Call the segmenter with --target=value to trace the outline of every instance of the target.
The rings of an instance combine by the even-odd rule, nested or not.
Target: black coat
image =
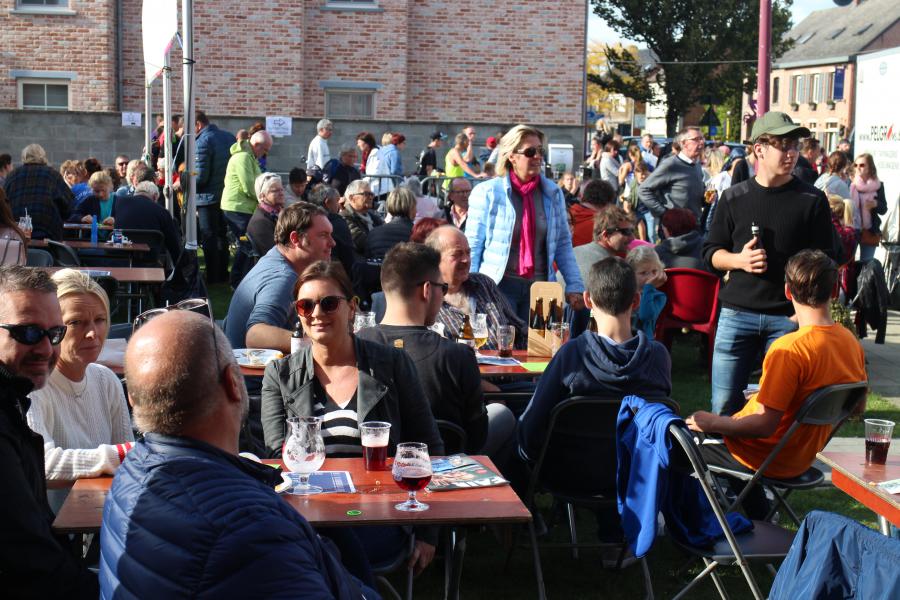
[[[7,598],[97,598],[99,594],[97,577],[78,562],[51,530],[54,515],[47,501],[44,462],[43,438],[28,427],[25,416],[31,404],[27,396],[33,387],[30,380],[13,375],[0,364],[0,479],[4,483],[0,497],[0,595]]]
[[[864,263],[857,279],[857,294],[850,304],[857,309],[856,325],[859,337],[866,337],[866,324],[876,330],[875,344],[883,344],[885,340],[887,323],[887,311],[890,300],[882,265],[876,258]]]
[[[367,259],[383,259],[387,252],[397,244],[403,242],[408,242],[413,229],[413,221],[407,217],[397,217],[395,216],[391,222],[376,228],[369,232],[366,241],[366,250],[365,255]]]

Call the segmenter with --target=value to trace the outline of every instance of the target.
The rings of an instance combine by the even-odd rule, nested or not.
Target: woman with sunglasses
[[[29,395],[33,403],[26,416],[30,427],[43,437],[46,478],[50,480],[72,480],[114,473],[131,447],[134,437],[122,384],[111,370],[96,363],[107,336],[109,325],[109,302],[106,292],[86,274],[72,269],[64,269],[53,275],[66,332],[60,344],[59,359],[45,386]]]
[[[536,281],[555,281],[554,263],[566,281],[566,298],[573,309],[583,308],[582,294],[584,287],[572,248],[572,236],[569,228],[564,197],[560,187],[542,175],[545,136],[539,129],[519,124],[505,134],[498,147],[497,178],[475,186],[470,197],[466,231],[471,251],[471,271],[485,274],[496,282],[521,320],[528,321],[530,285]]]
[[[879,215],[884,215],[887,211],[887,206],[883,183],[879,181],[873,158],[870,153],[860,154],[854,161],[855,173],[850,187],[851,195],[851,201],[854,211],[854,226],[859,234],[860,261],[864,262],[873,259],[875,251],[881,240],[880,226],[881,222]]]
[[[339,263],[319,261],[306,268],[299,278],[295,290],[297,313],[311,344],[299,352],[268,364],[263,378],[261,398],[261,417],[266,445],[271,457],[280,457],[285,437],[286,418],[319,415],[323,418],[321,430],[327,457],[363,457],[359,424],[368,421],[390,422],[388,453],[393,455],[399,442],[425,442],[431,455],[443,455],[444,446],[412,361],[402,350],[363,340],[351,334],[356,306],[349,279]],[[400,527],[378,527],[356,532],[373,564],[394,556],[405,547],[406,535]],[[430,530],[417,533],[416,550],[418,569],[427,565],[433,555],[436,536]]]

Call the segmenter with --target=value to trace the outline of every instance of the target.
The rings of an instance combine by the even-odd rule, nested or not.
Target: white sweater
[[[73,382],[56,370],[52,372],[45,387],[30,394],[32,404],[27,414],[28,425],[44,438],[46,478],[52,480],[71,480],[113,473],[121,463],[134,438],[122,384],[111,370],[99,364],[90,364],[82,382]]]

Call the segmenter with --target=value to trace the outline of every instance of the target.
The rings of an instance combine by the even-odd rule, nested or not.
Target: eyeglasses
[[[311,317],[316,306],[320,306],[323,313],[329,314],[334,312],[339,308],[341,301],[349,301],[347,297],[332,295],[334,296],[326,296],[318,300],[306,299],[300,299],[296,301],[295,305],[298,315],[307,319]]]
[[[362,193],[352,194],[351,197],[353,197],[362,196],[368,198],[374,198],[374,194],[370,192],[364,192],[366,193]]]
[[[452,190],[448,193],[455,194],[471,195],[471,190]]]
[[[37,344],[46,336],[52,345],[58,345],[63,339],[66,333],[67,329],[66,325],[53,327],[45,329],[33,324],[0,324],[0,328],[7,330],[10,336],[16,341],[23,344],[32,346]]]
[[[519,154],[524,156],[529,159],[544,155],[544,148],[540,146],[538,147],[529,147],[524,149],[520,151],[514,151],[513,154]]]
[[[634,237],[634,228],[612,228],[607,230],[608,233],[611,234],[618,232],[625,236]]]
[[[705,140],[705,138],[701,136],[700,137],[690,138],[685,139],[682,141],[687,142],[696,142],[703,143]]]
[[[424,285],[425,283],[429,283],[434,286],[440,289],[443,295],[447,294],[449,290],[449,283],[440,283],[428,280],[425,281],[421,282],[416,285]]]
[[[213,315],[211,306],[208,299],[203,298],[185,299],[176,304],[160,308],[151,309],[140,314],[136,317],[133,323],[133,333],[141,327],[154,318],[164,314],[172,310],[186,310],[200,314],[209,317],[212,321]]]
[[[121,167],[122,166],[127,166],[128,163],[126,162],[120,162],[116,163],[116,165]]]
[[[861,163],[853,165],[858,168],[866,168],[868,167],[867,163]]]
[[[766,143],[771,147],[782,152],[798,151],[799,147],[799,140],[792,138],[772,138]]]

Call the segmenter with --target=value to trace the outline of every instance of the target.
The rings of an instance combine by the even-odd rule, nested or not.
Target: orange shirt
[[[795,420],[796,414],[807,397],[818,388],[839,383],[852,383],[867,380],[863,349],[851,332],[841,325],[835,324],[830,326],[805,326],[774,341],[765,357],[759,392],[750,398],[742,410],[733,416],[737,419],[756,413],[760,404],[784,413],[775,433],[768,438],[724,437],[729,451],[739,463],[756,470]],[[777,478],[795,477],[806,471],[826,442],[831,431],[829,426],[801,425],[766,471],[765,475]]]

